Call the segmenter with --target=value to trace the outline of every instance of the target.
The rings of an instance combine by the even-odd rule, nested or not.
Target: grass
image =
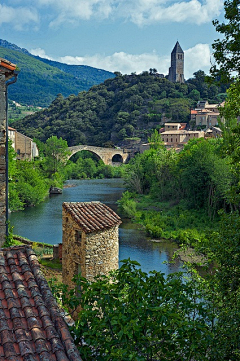
[[[217,231],[219,221],[217,218],[213,221],[209,219],[204,209],[188,209],[184,201],[179,202],[173,201],[165,202],[161,202],[149,195],[138,195],[125,192],[119,204],[121,209],[125,211],[125,215],[129,213],[132,219],[137,223],[143,226],[148,236],[154,239],[165,239],[174,240],[180,244],[190,245],[194,247],[204,241],[212,231]]]
[[[58,259],[54,260],[42,258],[40,258],[39,261],[40,264],[44,266],[49,268],[58,270],[62,270],[62,264]]]

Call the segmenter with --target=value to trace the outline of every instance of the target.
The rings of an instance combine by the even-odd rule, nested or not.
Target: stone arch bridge
[[[78,146],[73,146],[68,148],[69,153],[71,154],[68,156],[68,160],[69,159],[75,154],[80,151],[86,150],[94,154],[100,159],[107,165],[118,165],[121,163],[126,163],[129,157],[129,152],[122,149],[109,148],[99,147],[84,145],[76,145]]]

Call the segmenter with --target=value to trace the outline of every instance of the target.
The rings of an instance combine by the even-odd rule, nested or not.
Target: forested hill
[[[60,92],[65,97],[73,94],[77,95],[80,91],[87,90],[93,85],[101,83],[106,79],[115,77],[113,73],[103,70],[82,65],[68,65],[34,56],[25,49],[20,48],[16,45],[0,39],[0,57],[4,58],[16,64],[20,69],[17,83],[9,87],[9,98],[24,105],[49,106]]]
[[[54,135],[67,140],[69,146],[83,144],[102,146],[111,141],[116,145],[126,138],[133,137],[139,137],[144,141],[146,141],[151,129],[159,127],[163,114],[174,121],[185,122],[189,120],[190,108],[196,105],[196,101],[202,98],[207,99],[212,102],[219,102],[223,100],[224,94],[220,94],[220,89],[215,85],[208,86],[204,81],[204,73],[200,71],[185,84],[173,83],[155,74],[144,72],[139,75],[133,74],[124,76],[119,73],[114,79],[108,79],[103,83],[92,87],[89,91],[80,93],[76,96],[72,95],[65,99],[62,95],[58,96],[48,108],[27,117],[14,123],[14,128],[31,137],[35,137],[43,141]]]

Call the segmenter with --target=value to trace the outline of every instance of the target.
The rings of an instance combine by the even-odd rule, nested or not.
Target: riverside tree
[[[61,295],[64,304],[73,308],[81,305],[81,310],[72,331],[75,340],[79,347],[81,356],[86,361],[93,360],[126,361],[130,360],[139,361],[153,360],[172,361],[194,360],[198,361],[208,360],[208,353],[213,346],[215,325],[213,321],[216,314],[197,276],[185,279],[183,274],[173,274],[165,278],[163,273],[154,271],[147,274],[140,269],[138,262],[123,259],[120,269],[112,272],[109,277],[103,276],[97,277],[93,283],[82,277],[76,279],[78,293],[73,290],[69,291],[66,286],[59,289],[53,281],[52,286],[53,290],[56,296]],[[81,298],[79,298],[79,289],[81,289]]]
[[[48,138],[46,142],[45,155],[46,153],[46,163],[49,174],[53,174],[59,171],[62,165],[63,164],[67,161],[68,151],[67,149],[68,147],[67,141],[62,139],[61,137],[57,139],[57,136],[53,136],[49,138]]]
[[[212,45],[213,49],[213,55],[215,59],[216,63],[211,68],[211,74],[216,77],[216,76],[220,77],[221,82],[225,81],[229,81],[235,74],[239,75],[240,71],[240,52],[239,48],[240,36],[240,31],[239,27],[240,19],[240,0],[227,0],[224,2],[225,16],[225,22],[221,23],[217,20],[213,21],[213,23],[216,28],[217,32],[223,35],[225,37],[216,39]]]

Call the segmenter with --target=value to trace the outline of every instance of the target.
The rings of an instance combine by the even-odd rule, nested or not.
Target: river
[[[61,243],[62,239],[62,202],[78,202],[101,201],[110,207],[115,211],[117,211],[116,201],[120,198],[124,188],[122,179],[98,179],[96,180],[71,180],[66,182],[66,187],[61,195],[54,195],[48,198],[46,201],[35,207],[32,207],[20,212],[11,213],[9,217],[11,226],[14,226],[14,233],[30,239],[32,241],[53,244]],[[172,242],[164,241],[160,243],[155,243],[147,239],[145,233],[135,224],[128,220],[124,220],[119,229],[119,260],[130,258],[139,262],[143,271],[148,272],[152,270],[162,271],[166,274],[181,270],[181,264],[178,260],[173,264],[168,263],[176,249],[176,245]]]

